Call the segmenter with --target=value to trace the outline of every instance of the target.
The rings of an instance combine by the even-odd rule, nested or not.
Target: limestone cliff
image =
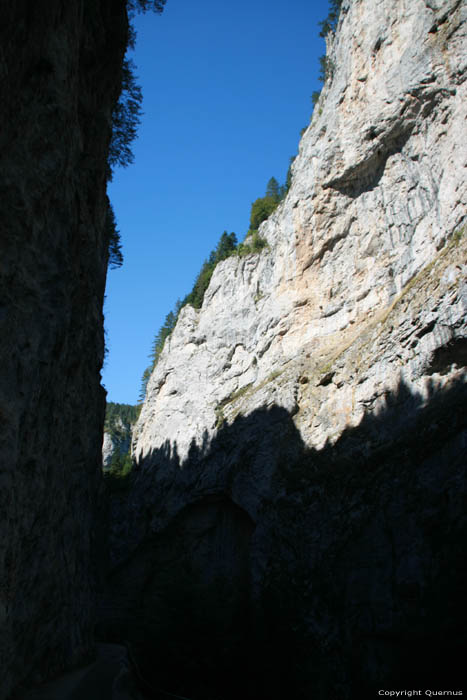
[[[455,266],[462,256],[458,250],[445,253],[453,234],[464,226],[466,198],[465,173],[465,3],[426,3],[421,0],[415,3],[378,4],[371,2],[344,3],[338,35],[330,47],[328,58],[334,75],[324,88],[312,122],[302,140],[289,196],[259,232],[269,243],[269,251],[243,258],[231,258],[217,267],[201,311],[186,307],[151,379],[137,431],[135,454],[139,461],[169,438],[184,461],[192,439],[200,446],[205,429],[211,438],[220,419],[272,403],[300,412],[295,420],[306,443],[320,448],[328,438],[336,439],[346,426],[358,424],[372,397],[394,387],[401,377],[421,388],[431,354],[458,334],[456,320],[462,318],[461,296],[451,301],[449,287],[461,288],[462,272]],[[371,366],[344,360],[342,353],[374,328],[379,335],[381,319],[406,304],[404,290],[427,265],[440,258],[453,265],[441,297],[450,299],[433,312],[434,299],[422,311],[422,318],[413,323],[415,333],[426,327],[422,337],[406,338],[398,359],[372,354]],[[329,365],[335,380],[319,390],[319,407],[310,405],[312,391],[298,401],[292,378],[304,372],[312,384]],[[386,353],[398,346],[394,333]],[[354,380],[335,371],[342,365]],[[269,382],[272,371],[287,375]],[[451,323],[446,323],[445,313],[455,313]]]
[[[93,651],[96,546],[99,534],[97,501],[100,487],[102,429],[105,401],[99,378],[104,349],[102,309],[108,254],[105,234],[107,159],[113,109],[120,90],[121,66],[127,38],[127,20],[124,0],[17,0],[2,3],[0,14],[0,73],[2,84],[0,148],[0,283],[1,289],[0,390],[0,698],[84,661]]]
[[[461,505],[465,487],[466,446],[465,397],[467,345],[466,134],[466,3],[458,0],[343,0],[337,33],[328,42],[328,78],[294,164],[292,185],[285,200],[259,231],[269,244],[260,254],[229,258],[217,266],[200,311],[185,306],[151,377],[132,445],[137,467],[125,517],[115,524],[114,559],[118,563],[111,580],[111,604],[104,614],[115,635],[132,623],[135,642],[144,650],[150,636],[170,656],[167,630],[182,630],[181,602],[191,595],[208,618],[214,607],[230,641],[227,652],[213,631],[210,643],[219,670],[253,662],[257,697],[358,697],[363,690],[405,680],[455,679],[457,653],[462,645],[464,569],[453,575],[460,559],[466,524]],[[194,640],[185,658],[197,657],[196,677],[209,675],[209,665]],[[199,639],[200,621],[192,619],[192,640]],[[225,586],[227,604],[221,605],[218,585]],[[242,692],[241,681],[231,687],[232,698]]]

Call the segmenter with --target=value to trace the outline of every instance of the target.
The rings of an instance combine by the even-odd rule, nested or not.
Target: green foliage
[[[452,238],[455,244],[458,244],[466,234],[466,226],[464,226],[464,227],[457,230],[453,233]]]
[[[139,396],[138,398],[139,402],[143,402],[145,398],[147,387],[148,382],[153,368],[150,364],[144,371],[141,380],[141,384]]]
[[[104,479],[110,491],[114,492],[128,489],[133,465],[130,453],[122,454],[117,451],[113,454],[109,469],[104,471]]]
[[[162,352],[166,340],[172,332],[175,326],[177,318],[177,314],[172,311],[166,315],[164,323],[158,332],[153,342],[150,355],[153,366],[156,364]]]
[[[252,253],[258,253],[264,248],[268,246],[267,241],[259,236],[258,230],[250,230],[244,242],[239,244],[236,251],[239,257],[242,257]]]
[[[332,79],[334,72],[334,63],[326,56],[324,55],[319,58],[320,64],[320,72],[318,78],[323,84],[327,79]]]
[[[126,437],[125,432],[128,433],[132,425],[136,423],[140,412],[140,407],[131,405],[111,402],[107,402],[104,426],[104,430],[110,434],[115,439],[121,439]],[[124,427],[121,427],[122,423]]]
[[[113,455],[111,460],[110,467],[107,473],[112,476],[116,478],[123,478],[129,474],[132,468],[132,463],[131,456],[127,453],[123,455],[117,451]]]
[[[281,197],[281,189],[279,184],[275,177],[271,177],[267,184],[266,192],[266,196],[278,202],[280,201]]]
[[[284,187],[285,191],[285,194],[287,194],[290,188],[292,181],[292,166],[296,156],[291,156],[290,159],[289,166],[287,171],[286,180]]]
[[[128,0],[127,4],[128,10],[130,14],[135,11],[140,12],[145,12],[151,10],[157,13],[161,13],[165,5],[166,0]]]
[[[154,339],[149,357],[151,361],[150,365],[145,370],[142,377],[139,398],[140,402],[144,401],[148,382],[152,372],[158,361],[163,350],[166,339],[169,337],[175,327],[179,312],[181,307],[181,303],[178,300],[175,309],[175,310],[168,313],[162,326],[159,330]]]
[[[135,73],[135,67],[132,61],[126,57],[123,62],[122,73],[121,92],[112,115],[112,132],[108,155],[108,178],[111,179],[113,170],[116,166],[126,167],[133,162],[134,156],[131,147],[137,135],[137,130],[141,120],[142,91],[136,80]],[[115,215],[109,202],[105,225],[109,251],[109,265],[111,269],[119,268],[123,263],[120,234],[116,227]],[[148,10],[152,10],[158,13],[162,12],[166,0],[127,0],[127,8],[130,18],[136,12],[144,12]],[[128,47],[133,49],[135,40],[135,32],[133,27],[130,23],[128,35]]]
[[[320,96],[321,93],[319,91],[315,91],[312,93],[311,100],[313,105],[313,109],[315,107],[319,100]]]
[[[250,217],[250,231],[257,230],[262,222],[266,220],[275,210],[279,203],[280,199],[272,196],[265,196],[257,199],[252,203]]]
[[[205,293],[209,285],[214,270],[218,263],[231,255],[236,251],[237,243],[237,238],[235,233],[228,233],[224,231],[216,248],[210,254],[208,259],[204,261],[202,268],[195,281],[192,291],[183,299],[182,306],[189,304],[198,309],[201,308],[204,298]]]
[[[143,374],[139,398],[140,402],[144,400],[148,381],[161,355],[166,340],[170,335],[175,327],[181,308],[188,303],[197,309],[201,308],[205,294],[215,268],[218,263],[235,253],[237,249],[237,238],[235,233],[228,233],[224,231],[220,238],[216,248],[212,250],[208,258],[204,262],[191,291],[182,301],[177,301],[174,311],[169,312],[163,325],[159,330],[154,340],[150,357],[151,363],[145,370]]]
[[[140,406],[108,402],[106,405],[106,412],[104,426],[104,430],[111,435],[113,442],[117,444],[110,463],[109,468],[104,470],[104,477],[111,490],[124,488],[128,483],[132,467],[132,461],[129,451],[122,453],[118,448],[118,442],[128,440],[132,425],[136,424],[140,411]]]
[[[164,324],[159,330],[154,340],[150,355],[150,365],[145,369],[142,377],[139,398],[140,402],[144,401],[148,382],[161,354],[167,339],[175,327],[181,308],[188,304],[199,310],[203,303],[205,294],[215,269],[218,263],[235,254],[243,256],[253,253],[258,253],[267,246],[267,241],[258,234],[258,227],[277,207],[288,191],[291,181],[291,166],[293,159],[292,157],[285,185],[279,185],[278,181],[273,177],[267,182],[266,196],[258,199],[252,204],[250,219],[250,228],[243,243],[238,244],[236,234],[223,232],[215,249],[210,252],[209,257],[205,260],[190,292],[182,301],[178,301],[174,310],[167,315]]]
[[[133,162],[134,158],[131,148],[131,144],[135,140],[140,122],[142,97],[141,88],[136,82],[133,63],[125,58],[122,69],[122,90],[112,116],[112,135],[109,147],[108,162],[109,170],[108,174],[110,180],[113,168],[117,166],[126,167]],[[117,229],[115,215],[109,201],[108,206],[105,226],[108,243],[109,256],[108,263],[111,269],[121,267],[123,260],[120,233]]]
[[[330,0],[329,5],[329,13],[325,20],[318,23],[321,28],[319,35],[324,38],[330,33],[335,32],[338,22],[342,1],[343,0]],[[320,64],[320,70],[318,78],[321,82],[325,83],[328,79],[332,79],[334,72],[334,64],[325,54],[319,58]],[[320,93],[318,92],[313,92],[312,98],[313,108],[319,100]]]
[[[337,26],[338,21],[339,17],[342,0],[330,0],[329,7],[329,13],[327,17],[322,21],[318,23],[321,28],[319,35],[320,37],[325,38],[329,32],[334,32]]]
[[[250,225],[247,237],[258,231],[260,224],[268,218],[274,211],[287,194],[290,188],[292,175],[291,166],[296,156],[290,158],[290,162],[286,178],[286,182],[282,185],[279,184],[275,177],[271,177],[267,184],[265,196],[257,199],[251,204],[250,221]],[[254,250],[260,250],[265,244],[258,236],[253,245]],[[241,254],[243,249],[237,252]],[[249,241],[250,248],[252,242]]]
[[[214,270],[214,266],[207,259],[203,264],[194,284],[193,288],[189,295],[185,299],[186,303],[190,304],[197,309],[201,308],[204,299],[204,295],[209,285]]]
[[[115,166],[127,167],[133,162],[134,156],[130,146],[137,136],[137,129],[140,123],[141,114],[142,94],[140,86],[137,84],[134,72],[135,66],[131,60],[125,58],[122,69],[122,90],[112,116],[112,135],[109,150],[108,160],[110,169],[110,178],[112,170]]]
[[[121,92],[112,116],[112,135],[109,150],[108,160],[109,166],[109,177],[111,177],[112,169],[116,166],[126,167],[133,162],[134,156],[130,146],[137,136],[137,129],[140,123],[142,98],[141,88],[136,81],[134,63],[126,56],[122,66],[122,77]],[[137,12],[144,12],[151,10],[157,13],[162,12],[166,0],[127,0],[127,8],[130,19]],[[134,48],[135,30],[130,24],[128,36],[128,48]]]
[[[116,219],[114,211],[109,199],[107,197],[107,208],[105,224],[105,232],[109,253],[108,264],[112,270],[119,267],[123,264],[123,256],[121,248],[121,242],[120,233],[117,228],[116,223]]]

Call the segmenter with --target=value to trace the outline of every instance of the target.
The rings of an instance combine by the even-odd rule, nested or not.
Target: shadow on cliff
[[[305,447],[291,416],[280,406],[257,410],[222,426],[213,441],[191,446],[188,459],[181,464],[176,445],[168,443],[148,455],[135,472],[122,517],[127,518],[134,537],[109,576],[109,587],[99,626],[101,636],[111,641],[127,640],[147,697],[166,697],[153,690],[162,688],[195,700],[229,700],[235,698],[314,699],[377,697],[378,688],[452,688],[461,681],[465,643],[466,534],[465,499],[467,438],[464,383],[460,381],[436,392],[432,383],[427,400],[402,385],[385,399],[378,413],[367,414],[358,426],[345,430],[336,442],[317,450]]]

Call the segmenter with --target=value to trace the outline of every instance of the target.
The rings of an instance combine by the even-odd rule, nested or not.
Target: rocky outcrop
[[[102,457],[103,469],[108,468],[109,465],[116,448],[111,436],[108,432],[104,432],[102,450]]]
[[[104,431],[102,449],[102,463],[104,471],[110,467],[111,463],[114,456],[122,457],[129,454],[131,445],[132,428],[133,424],[124,422],[122,419],[118,419],[109,430],[105,429]]]
[[[45,679],[88,658],[93,652],[93,609],[95,594],[95,565],[99,531],[96,511],[100,485],[102,429],[105,401],[99,378],[104,350],[102,308],[108,254],[105,236],[107,157],[111,128],[111,114],[120,89],[121,65],[127,37],[127,21],[124,0],[39,0],[32,2],[3,3],[0,13],[0,74],[2,78],[0,208],[1,253],[0,270],[1,289],[0,456],[0,698],[8,697],[15,688]]]
[[[149,381],[146,398],[134,435],[133,450],[137,465],[125,512],[114,524],[114,568],[103,626],[116,639],[124,629],[144,658],[162,658],[160,669],[175,692],[190,695],[190,685],[216,695],[224,678],[234,679],[222,697],[244,696],[245,687],[236,669],[243,668],[253,697],[351,698],[396,683],[455,683],[463,632],[465,569],[458,570],[467,528],[461,504],[465,489],[466,444],[465,399],[467,336],[465,125],[466,115],[466,4],[459,1],[343,0],[338,30],[328,44],[328,78],[294,164],[292,185],[285,200],[259,231],[269,246],[259,254],[230,258],[217,265],[200,311],[186,305]],[[170,635],[183,640],[184,679],[179,678],[171,660],[177,648]],[[223,607],[218,591],[229,584],[229,569],[239,586]],[[201,644],[201,625],[200,619],[223,620]],[[210,578],[211,563],[219,558],[228,563]]]

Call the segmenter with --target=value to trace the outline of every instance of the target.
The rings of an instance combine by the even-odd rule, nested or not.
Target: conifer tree
[[[330,0],[330,6],[329,13],[326,19],[318,23],[321,28],[319,36],[325,38],[329,32],[334,32],[337,26],[342,0]]]
[[[280,189],[279,184],[275,177],[271,177],[267,184],[266,193],[266,197],[270,197],[278,202],[280,201]]]
[[[107,197],[107,208],[105,226],[105,231],[108,244],[109,257],[108,260],[108,264],[112,270],[119,267],[123,264],[123,256],[121,248],[121,242],[120,233],[117,228],[116,223],[116,219],[114,211],[109,199]]]

